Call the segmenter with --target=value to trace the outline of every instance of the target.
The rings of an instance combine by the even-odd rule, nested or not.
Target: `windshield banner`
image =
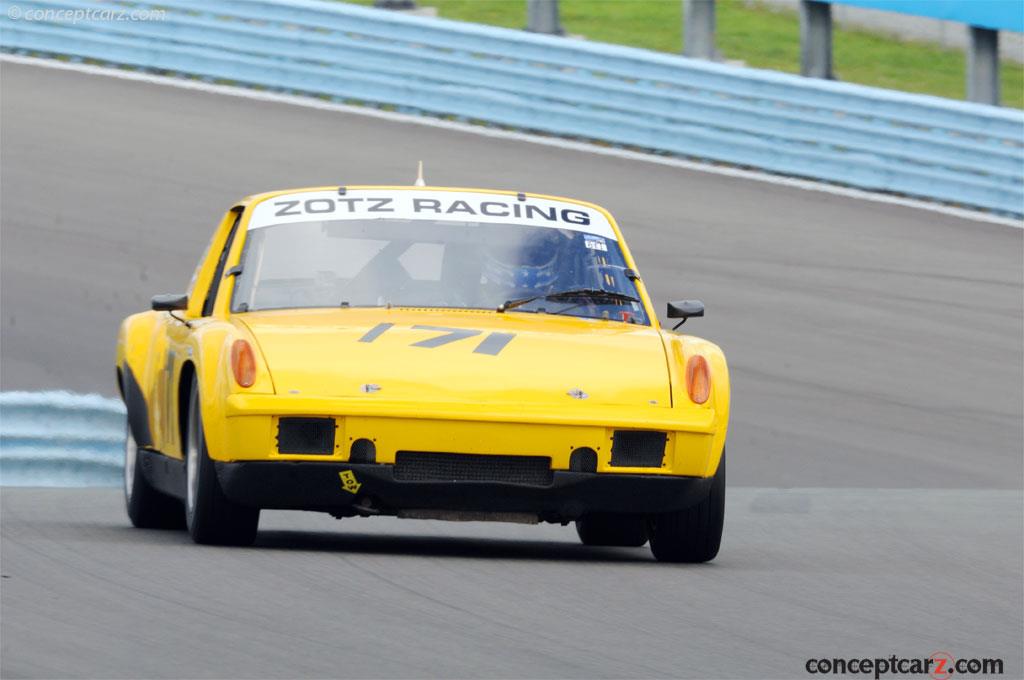
[[[607,219],[601,212],[580,204],[530,197],[520,200],[514,195],[477,192],[417,190],[366,190],[300,192],[268,198],[256,206],[249,224],[249,230],[281,224],[312,221],[387,219],[399,219],[460,222],[465,223],[499,223],[565,229],[615,239],[614,233]]]

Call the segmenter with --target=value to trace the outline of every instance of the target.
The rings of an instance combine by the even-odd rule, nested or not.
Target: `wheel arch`
[[[118,332],[115,363],[118,391],[126,407],[128,424],[138,445],[143,447],[152,446],[153,442],[150,426],[149,406],[146,401],[146,381],[148,380],[149,354],[156,318],[154,312],[142,312],[128,317],[122,321]]]
[[[190,360],[186,360],[183,364],[180,372],[177,390],[177,419],[178,433],[183,455],[187,446],[186,441],[188,429],[189,403],[191,396],[192,385],[195,380],[196,374],[195,364]]]
[[[126,409],[128,425],[137,445],[143,447],[151,447],[153,443],[150,427],[149,410],[142,390],[130,366],[125,363],[124,370],[118,367],[118,374],[122,378],[121,385],[122,396]]]

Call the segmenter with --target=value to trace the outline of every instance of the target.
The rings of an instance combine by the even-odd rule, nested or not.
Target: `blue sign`
[[[985,28],[1018,32],[1024,33],[1024,0],[823,0],[833,3],[952,21]]]

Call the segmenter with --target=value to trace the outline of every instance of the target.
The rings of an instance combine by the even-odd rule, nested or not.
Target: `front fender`
[[[674,408],[693,408],[712,409],[714,413],[715,432],[713,436],[712,453],[704,476],[712,476],[717,469],[725,446],[731,405],[731,389],[728,366],[724,352],[717,345],[702,338],[666,331],[661,331],[665,344],[672,390]],[[711,377],[711,393],[708,401],[703,404],[696,404],[691,401],[686,386],[686,364],[693,355],[701,355],[708,361]]]
[[[209,455],[216,460],[230,460],[227,443],[226,413],[227,397],[233,394],[275,394],[274,387],[264,358],[255,339],[243,324],[223,320],[204,323],[193,332],[190,344],[196,379],[199,391],[201,412]],[[235,382],[231,367],[231,346],[238,339],[247,340],[252,347],[256,358],[257,372],[256,380],[250,388],[243,388]]]

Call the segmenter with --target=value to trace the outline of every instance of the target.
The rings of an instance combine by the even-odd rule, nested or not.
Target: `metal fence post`
[[[527,11],[528,15],[526,30],[531,32],[556,35],[563,35],[564,32],[560,24],[558,0],[527,0]]]
[[[683,5],[684,9],[683,28],[684,35],[683,46],[684,56],[710,60],[716,59],[715,37],[716,29],[715,0],[684,0]]]
[[[416,9],[416,4],[415,0],[374,0],[374,7],[381,9],[396,10],[411,10]]]
[[[802,76],[826,79],[833,79],[832,48],[832,28],[831,3],[813,0],[801,0],[799,13],[801,49],[801,72]]]
[[[1000,86],[998,36],[998,30],[969,25],[969,44],[967,56],[967,97],[969,101],[994,105],[1000,105]]]

